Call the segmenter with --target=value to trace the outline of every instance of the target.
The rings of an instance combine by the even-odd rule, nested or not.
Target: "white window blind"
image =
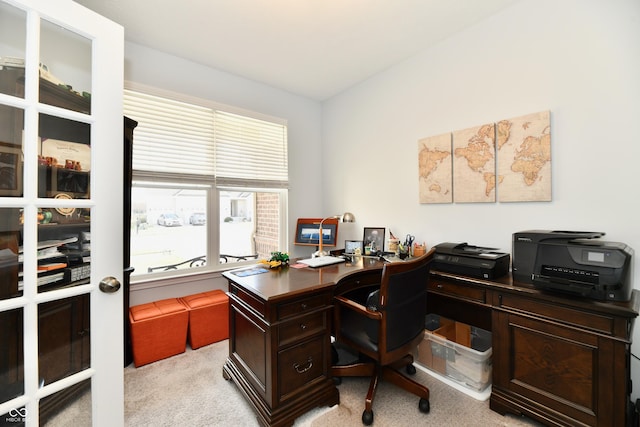
[[[133,156],[133,171],[166,174],[191,175],[214,178],[218,185],[273,187],[283,188],[288,185],[287,129],[285,124],[272,122],[225,111],[125,89],[124,98],[124,114],[139,123],[134,133]]]
[[[216,175],[217,180],[225,184],[237,185],[244,182],[248,184],[256,179],[270,182],[272,186],[283,186],[288,182],[286,127],[281,124],[273,123],[222,111],[214,111],[214,128]]]

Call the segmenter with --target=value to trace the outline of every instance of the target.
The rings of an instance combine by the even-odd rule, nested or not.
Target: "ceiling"
[[[308,98],[323,101],[347,89],[507,7],[520,0],[182,0],[74,0],[125,27],[126,40],[226,72],[262,83]]]

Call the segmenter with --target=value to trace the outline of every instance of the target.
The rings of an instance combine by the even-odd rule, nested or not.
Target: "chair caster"
[[[339,386],[342,382],[342,377],[333,377],[333,381],[334,385]]]
[[[428,399],[421,398],[419,401],[419,408],[420,412],[425,413],[429,413],[430,411],[430,403]]]
[[[362,423],[365,425],[371,425],[373,422],[374,414],[373,416],[373,411],[369,410],[370,411],[365,410],[362,415]]]
[[[405,368],[407,374],[411,375],[415,375],[416,373],[416,369],[414,365],[412,364],[407,364]]]

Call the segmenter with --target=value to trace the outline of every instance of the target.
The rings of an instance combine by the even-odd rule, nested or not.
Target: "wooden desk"
[[[383,264],[375,259],[362,259],[357,264],[345,263],[319,268],[282,268],[255,275],[237,276],[238,270],[222,273],[229,280],[230,318],[229,356],[223,368],[223,374],[226,379],[233,379],[256,412],[258,420],[264,426],[291,426],[297,417],[318,406],[332,406],[339,403],[339,393],[329,373],[331,362],[332,300],[336,287],[347,289],[369,283],[379,282]]]
[[[428,311],[492,331],[493,361],[493,379],[490,408],[502,414],[509,412],[528,416],[550,426],[628,426],[632,420],[627,408],[630,392],[630,349],[633,324],[640,307],[640,294],[635,289],[630,302],[620,303],[592,301],[540,291],[529,285],[513,283],[510,276],[490,281],[431,271],[429,283]],[[230,310],[229,356],[223,368],[225,378],[234,380],[258,414],[258,421],[264,426],[290,426],[296,418],[314,407],[339,404],[339,393],[329,375],[332,296],[358,287],[379,282],[383,264],[373,259],[365,259],[354,265],[345,263],[321,268],[286,268],[241,278],[231,271],[222,274],[229,280]]]
[[[429,283],[428,307],[429,311],[492,331],[492,362],[493,370],[490,408],[500,413],[524,414],[549,426],[630,426],[632,419],[627,407],[631,391],[630,372],[630,350],[633,324],[638,312],[640,301],[638,290],[634,290],[631,301],[622,303],[602,302],[540,291],[528,284],[514,284],[509,276],[499,280],[488,281],[432,271]]]

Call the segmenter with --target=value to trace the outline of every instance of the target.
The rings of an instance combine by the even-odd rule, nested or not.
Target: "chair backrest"
[[[385,265],[383,270],[379,298],[378,309],[382,314],[382,322],[380,326],[379,345],[381,353],[388,353],[414,343],[422,337],[424,333],[427,304],[427,286],[429,271],[433,257],[434,249],[414,260],[402,263],[392,263]]]

